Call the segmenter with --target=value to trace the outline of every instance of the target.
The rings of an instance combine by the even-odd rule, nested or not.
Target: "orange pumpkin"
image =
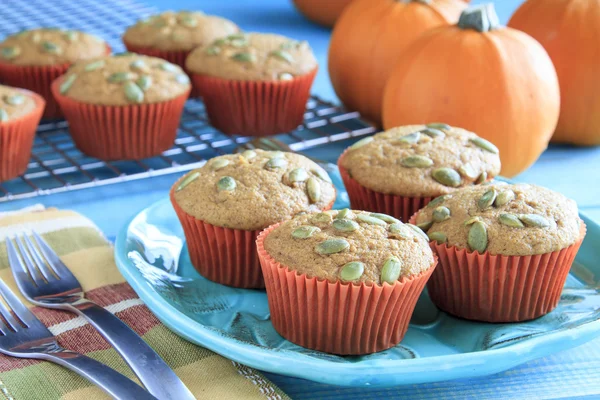
[[[377,124],[381,124],[381,106],[385,83],[397,59],[404,49],[425,31],[437,26],[448,25],[457,21],[460,13],[466,6],[462,0],[433,0],[429,2],[418,0],[356,0],[347,7],[334,27],[331,39],[328,62],[330,79],[339,98],[349,109],[359,111],[363,116]]]
[[[511,18],[509,26],[524,31],[539,41],[549,54],[557,70],[561,91],[561,110],[558,125],[551,141],[588,145],[600,145],[600,81],[598,77],[600,62],[600,0],[529,0],[524,3]]]
[[[332,27],[344,9],[352,0],[293,0],[296,7],[304,16],[315,23],[329,27]]]
[[[386,85],[383,106],[383,121],[386,129],[396,126],[437,121],[468,129],[493,142],[500,150],[503,176],[513,176],[529,167],[546,148],[558,120],[560,105],[560,97],[557,75],[549,56],[540,44],[528,35],[515,29],[501,27],[492,4],[466,9],[456,26],[437,28],[423,35],[402,54]]]

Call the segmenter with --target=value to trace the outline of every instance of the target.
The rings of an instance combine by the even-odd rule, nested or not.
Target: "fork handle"
[[[117,317],[105,309],[86,299],[82,299],[75,304],[70,306],[74,312],[86,318],[113,347],[118,351],[148,391],[161,400],[171,399],[176,400],[187,400],[196,399],[176,374],[152,348],[134,331]]]
[[[148,392],[128,378],[111,368],[93,359],[81,354],[67,350],[55,352],[42,354],[39,358],[56,363],[73,371],[100,387],[108,394],[114,398],[120,400],[127,400],[131,399],[142,400],[155,400],[157,399]]]

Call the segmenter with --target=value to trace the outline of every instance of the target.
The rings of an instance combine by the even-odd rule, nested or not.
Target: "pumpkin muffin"
[[[110,53],[110,48],[105,41],[95,36],[78,31],[55,28],[40,28],[27,30],[8,36],[0,45],[0,80],[13,86],[26,88],[42,95],[46,101],[46,106],[44,118],[57,118],[61,116],[60,108],[53,98],[50,87],[52,82],[66,71],[75,62],[99,57]]]
[[[26,171],[29,161],[35,133],[44,109],[45,101],[40,95],[26,90],[0,85],[0,182],[14,178]]]
[[[204,166],[185,175],[171,189],[171,200],[183,227],[193,265],[205,277],[216,282],[235,287],[264,288],[264,282],[256,254],[255,241],[259,232],[270,225],[290,218],[297,214],[330,209],[335,201],[336,191],[326,171],[309,159],[298,154],[257,150],[247,150],[241,154],[225,155],[211,159]]]
[[[442,309],[452,314],[465,318],[493,322],[513,322],[533,319],[548,313],[556,307],[570,268],[585,234],[585,225],[579,217],[576,203],[561,194],[542,187],[525,184],[492,184],[467,187],[435,199],[412,219],[429,235],[432,247],[440,256],[440,266],[433,275],[429,285],[429,293],[433,301]]]
[[[260,235],[257,244],[264,275],[273,325],[280,334],[292,342],[315,350],[345,355],[369,354],[398,345],[406,332],[410,318],[420,294],[436,264],[425,234],[416,226],[403,223],[388,215],[345,209],[340,211],[329,211],[298,216],[288,221],[270,227]]]
[[[302,121],[311,86],[318,68],[314,54],[307,42],[300,42],[280,35],[257,33],[238,33],[216,40],[208,45],[197,48],[191,52],[186,61],[186,68],[190,72],[194,86],[203,96],[209,118],[212,124],[224,133],[263,136],[294,130]]]
[[[158,58],[139,55],[131,53],[124,53],[76,63],[67,73],[55,81],[52,86],[53,93],[60,105],[69,123],[71,134],[78,148],[88,155],[104,160],[139,159],[154,156],[171,147],[175,139],[180,117],[191,88],[189,78],[180,67]]]
[[[360,140],[346,150],[339,159],[338,164],[353,207],[390,214],[405,221],[435,197],[453,192],[459,188],[483,183],[497,175],[500,170],[500,160],[496,146],[473,133],[463,129],[440,123],[433,123],[426,125],[413,125],[394,128]]]

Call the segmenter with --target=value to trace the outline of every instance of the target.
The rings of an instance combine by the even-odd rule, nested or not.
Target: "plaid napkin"
[[[119,273],[113,260],[113,249],[95,225],[88,219],[74,212],[40,207],[34,207],[20,212],[0,214],[0,277],[14,292],[20,296],[8,264],[5,242],[6,237],[25,230],[36,230],[52,247],[80,281],[87,297],[115,314],[142,336],[175,371],[198,399],[267,399],[272,400],[289,399],[282,391],[255,370],[224,358],[208,350],[190,343],[171,332],[153,315]],[[84,399],[88,400],[107,399],[107,395],[88,381],[65,369],[49,362],[12,358],[0,354],[0,399]],[[134,375],[118,354],[85,320],[70,313],[37,307],[32,307],[33,312],[58,338],[58,342],[65,348],[83,353],[111,367],[135,380]]]

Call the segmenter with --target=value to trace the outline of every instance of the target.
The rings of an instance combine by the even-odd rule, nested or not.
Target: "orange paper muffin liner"
[[[343,182],[348,193],[352,209],[369,211],[387,214],[406,222],[416,212],[427,205],[434,197],[408,197],[390,194],[381,193],[367,188],[356,181],[342,165],[342,160],[348,149],[340,157],[338,161],[338,166]]]
[[[277,134],[294,130],[302,123],[312,83],[317,72],[317,67],[311,72],[288,81],[253,81],[231,80],[197,74],[191,74],[193,85],[203,98],[210,123],[219,130],[227,134],[242,134],[248,136],[265,136]]]
[[[265,250],[264,241],[268,234],[280,224],[275,224],[266,229],[258,236],[257,243],[258,254],[265,279],[268,300],[272,323],[278,333],[288,340],[303,347],[328,353],[343,355],[357,355],[374,353],[396,346],[406,334],[413,311],[427,281],[437,265],[437,258],[430,268],[418,275],[409,278],[405,277],[392,285],[385,283],[381,285],[354,284],[338,282],[334,283],[309,277],[305,274],[299,274],[274,260]]]
[[[170,190],[170,199],[183,228],[192,264],[201,275],[212,281],[229,286],[243,288],[264,288],[265,285],[255,245],[258,236],[262,230],[249,231],[216,226],[202,221],[186,213],[176,202],[174,196],[179,180]],[[329,210],[334,205],[333,201],[323,210]]]
[[[23,93],[34,100],[36,107],[30,113],[15,119],[0,123],[0,182],[14,178],[25,172],[28,166],[36,130],[44,110],[45,102],[43,97],[33,92],[26,90],[22,90]]]
[[[129,159],[137,160],[154,156],[170,148],[175,140],[180,118],[190,90],[175,98],[159,103],[112,106],[83,103],[60,94],[59,88],[63,78],[59,78],[52,85],[52,91],[62,110],[69,124],[69,131],[77,147],[84,153],[92,157],[107,161]]]
[[[47,103],[42,117],[45,119],[55,119],[63,117],[59,104],[55,99],[52,92],[51,86],[54,81],[62,75],[66,73],[71,64],[67,63],[60,65],[45,65],[35,66],[17,65],[0,62],[0,81],[11,86],[28,89],[41,95]],[[107,44],[106,55],[110,54],[111,49]]]
[[[470,252],[466,249],[430,241],[430,246],[437,255],[440,263],[427,284],[429,295],[437,307],[448,313],[462,318],[479,321],[499,323],[506,322],[518,322],[534,319],[549,313],[557,306],[570,269],[586,233],[586,227],[582,220],[580,239],[572,245],[561,250],[538,255],[518,256],[492,255],[488,253]],[[410,219],[413,224],[416,219],[416,215]]]

